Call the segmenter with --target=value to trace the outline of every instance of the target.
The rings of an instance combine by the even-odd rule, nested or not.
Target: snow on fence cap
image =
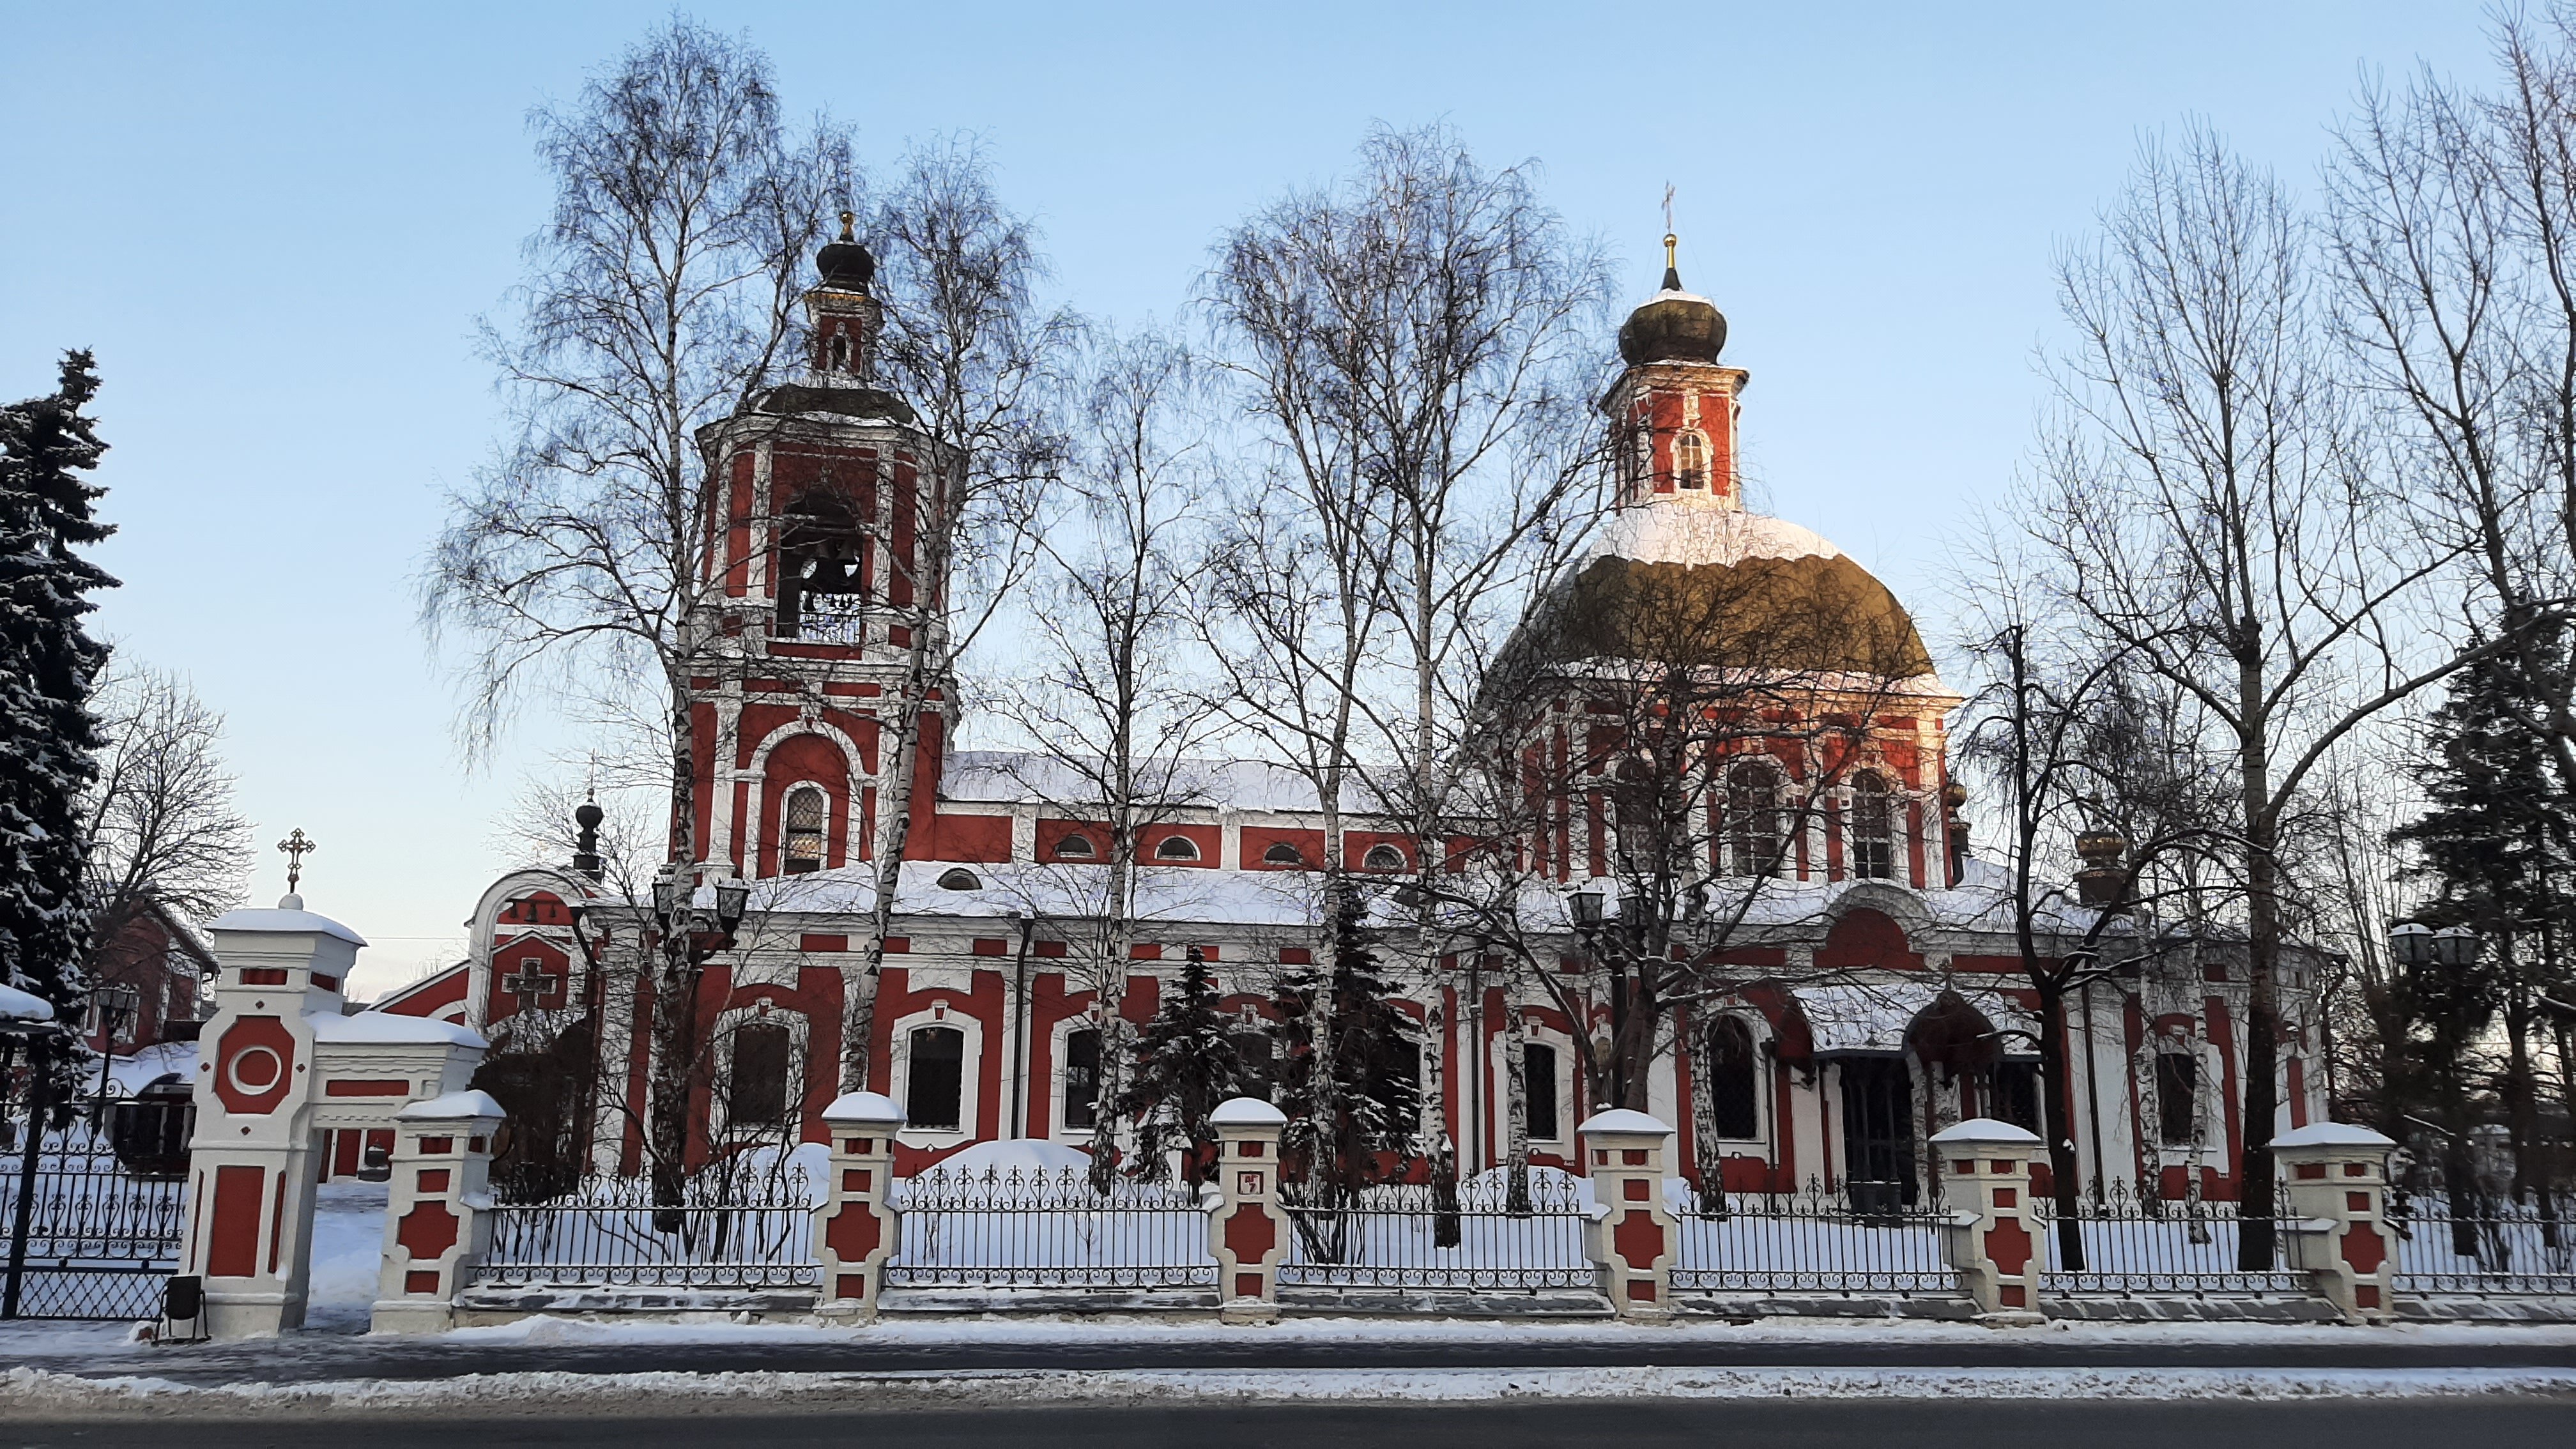
[[[1929,1143],[1935,1145],[1979,1145],[2037,1147],[2044,1145],[2039,1136],[2019,1126],[1995,1119],[1982,1117],[1963,1121],[1930,1137]]]
[[[875,1092],[860,1091],[848,1093],[836,1099],[825,1108],[822,1114],[824,1121],[832,1123],[901,1124],[907,1120],[904,1110],[890,1097]]]
[[[332,936],[358,946],[369,944],[351,928],[320,914],[297,909],[268,909],[244,908],[230,911],[212,922],[208,929],[219,932],[314,933]]]
[[[1598,1133],[1633,1133],[1655,1135],[1671,1135],[1674,1129],[1651,1115],[1630,1109],[1611,1109],[1595,1113],[1580,1124],[1578,1132],[1586,1136]]]
[[[1213,1110],[1208,1119],[1211,1126],[1283,1127],[1288,1120],[1284,1113],[1270,1103],[1246,1096],[1229,1098]]]
[[[396,1113],[397,1121],[450,1121],[481,1118],[504,1118],[506,1113],[499,1103],[486,1091],[471,1088],[410,1104]]]
[[[0,1021],[33,1022],[51,1021],[55,1014],[52,1004],[28,992],[0,983]]]
[[[2383,1151],[2396,1147],[2396,1142],[2384,1135],[2367,1127],[2330,1121],[2314,1123],[2276,1136],[2271,1144],[2274,1149],[2329,1148],[2354,1148]]]

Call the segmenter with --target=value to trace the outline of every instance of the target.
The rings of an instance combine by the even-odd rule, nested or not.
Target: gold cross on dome
[[[289,855],[290,863],[287,879],[287,887],[290,894],[296,892],[300,878],[300,863],[303,856],[318,849],[318,845],[307,838],[299,826],[292,831],[289,838],[278,843],[276,848]]]

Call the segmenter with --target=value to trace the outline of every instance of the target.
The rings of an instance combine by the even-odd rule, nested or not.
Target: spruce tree
[[[2429,1102],[2446,1129],[2445,1176],[2455,1204],[2465,1206],[2477,1193],[2468,1143],[2479,1116],[2474,1099],[2476,1052],[2500,1008],[2524,1023],[2535,988],[2553,984],[2566,936],[2576,858],[2576,810],[2552,789],[2538,693],[2525,676],[2523,655],[2501,651],[2482,656],[2460,672],[2430,723],[2430,753],[2414,773],[2430,804],[2423,816],[2392,834],[2418,852],[2409,874],[2432,887],[2433,898],[2420,913],[2429,925],[2464,925],[2480,934],[2483,948],[2468,966],[2433,964],[2401,969],[2397,992],[2411,1035],[2400,1058],[2407,1080],[2389,1085],[2401,1098]],[[2553,632],[2532,653],[2543,660],[2564,661],[2564,640]],[[2529,1107],[2514,1114],[2518,1148],[2528,1132]]]
[[[1420,1107],[1419,1058],[1413,1023],[1391,1003],[1395,995],[1365,940],[1356,903],[1337,913],[1330,969],[1309,968],[1282,976],[1274,998],[1279,1107],[1291,1119],[1283,1137],[1283,1183],[1300,1183],[1308,1201],[1319,1206],[1349,1206],[1365,1185],[1399,1177],[1412,1159]]]
[[[104,490],[84,479],[104,450],[82,410],[98,387],[90,353],[66,353],[56,393],[0,408],[0,977],[53,1003],[61,1020],[76,1020],[87,1004],[88,984],[79,963],[88,957],[88,912],[82,887],[85,847],[77,802],[96,777],[93,753],[101,744],[88,703],[108,650],[85,632],[81,620],[96,606],[85,596],[117,582],[75,551],[105,539],[112,530],[95,519],[92,506]],[[76,1053],[55,1051],[51,1066],[64,1086],[73,1073]]]
[[[1132,1170],[1137,1176],[1160,1177],[1172,1149],[1183,1150],[1183,1179],[1194,1186],[1213,1178],[1216,1134],[1207,1121],[1217,1105],[1243,1091],[1244,1069],[1220,1008],[1220,996],[1201,947],[1189,947],[1183,973],[1137,1041],[1130,1082],[1106,1107],[1113,1116],[1136,1122],[1137,1158]]]

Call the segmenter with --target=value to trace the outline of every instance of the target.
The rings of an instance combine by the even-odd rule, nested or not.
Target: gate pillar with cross
[[[396,1113],[412,1102],[464,1089],[483,1053],[483,1038],[454,1024],[347,1010],[342,987],[364,940],[345,925],[304,909],[292,893],[276,909],[231,911],[208,928],[220,971],[214,987],[215,1014],[202,1030],[180,1273],[200,1281],[203,1331],[217,1339],[269,1336],[300,1326],[305,1318],[313,1210],[324,1127],[391,1127]]]

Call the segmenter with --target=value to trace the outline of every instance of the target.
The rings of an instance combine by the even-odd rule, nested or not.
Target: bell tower
[[[875,378],[884,309],[872,290],[877,263],[843,212],[839,237],[818,250],[816,283],[803,296],[808,341],[795,379],[754,395],[748,407],[698,433],[718,525],[710,528],[702,573],[715,586],[694,625],[699,645],[691,684],[700,744],[697,803],[704,873],[752,877],[838,868],[868,859],[882,826],[875,799],[892,766],[880,746],[894,737],[895,695],[909,676],[917,634],[933,649],[913,795],[925,810],[936,792],[949,689],[934,584],[921,573],[920,540],[939,525],[941,449],[918,425],[914,410]]]
[[[1670,500],[1739,511],[1743,508],[1737,444],[1740,395],[1750,377],[1746,371],[1717,361],[1727,336],[1727,320],[1709,299],[1683,290],[1677,267],[1678,236],[1669,232],[1664,237],[1667,263],[1660,290],[1632,313],[1619,331],[1619,347],[1628,367],[1602,400],[1620,450],[1620,506]]]

